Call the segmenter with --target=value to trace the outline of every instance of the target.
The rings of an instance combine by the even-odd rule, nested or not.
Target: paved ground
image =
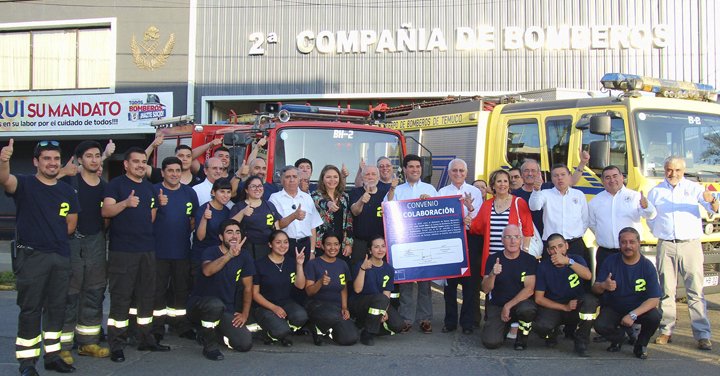
[[[707,352],[697,350],[690,329],[686,304],[678,304],[679,323],[671,344],[665,346],[649,345],[650,359],[643,361],[633,358],[631,346],[625,346],[620,354],[611,354],[604,351],[608,344],[590,344],[592,358],[578,358],[572,352],[571,340],[561,339],[558,349],[552,350],[543,347],[543,341],[533,334],[527,351],[519,352],[512,349],[510,339],[502,349],[490,351],[481,346],[479,329],[472,336],[459,333],[444,334],[440,332],[444,310],[441,293],[439,289],[433,293],[435,318],[432,323],[435,330],[433,334],[423,334],[414,329],[411,333],[376,339],[375,346],[369,347],[359,344],[344,348],[329,341],[326,347],[316,347],[309,336],[292,337],[296,346],[289,348],[267,346],[257,339],[250,353],[237,353],[227,349],[222,350],[227,359],[219,362],[206,361],[201,354],[201,347],[194,342],[168,334],[164,342],[173,347],[169,353],[142,353],[130,347],[125,350],[127,362],[116,364],[107,359],[97,359],[75,356],[76,375],[194,375],[235,374],[272,375],[286,374],[303,375],[494,375],[652,375],[717,375],[720,371],[720,339],[716,341],[714,350]],[[14,355],[18,309],[15,303],[16,294],[12,291],[0,291],[0,376],[17,374],[17,365]],[[720,295],[709,296],[709,313],[714,330],[720,329]],[[9,270],[8,242],[0,242],[0,271]],[[44,370],[40,359],[39,373],[52,374]],[[105,300],[105,315],[108,311],[108,299]]]

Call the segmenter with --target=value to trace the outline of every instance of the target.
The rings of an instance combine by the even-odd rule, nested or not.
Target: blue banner
[[[463,210],[462,197],[458,195],[421,200],[392,201],[383,203],[383,216],[389,263],[395,268],[395,282],[400,283],[458,277],[470,275],[465,228],[463,222]]]

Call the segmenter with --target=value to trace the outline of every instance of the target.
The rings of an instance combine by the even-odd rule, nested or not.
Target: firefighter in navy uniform
[[[80,208],[77,197],[72,187],[56,179],[61,167],[60,160],[61,156],[59,144],[54,141],[42,141],[35,147],[33,160],[37,170],[36,175],[10,175],[9,161],[13,153],[13,139],[0,152],[0,182],[7,196],[13,197],[17,210],[16,234],[17,238],[17,253],[13,260],[13,269],[16,274],[17,304],[20,308],[16,346],[16,356],[20,364],[19,370],[22,375],[38,375],[35,366],[43,343],[45,350],[44,363],[45,369],[66,373],[75,371],[74,367],[64,362],[59,355],[61,348],[60,340],[64,319],[65,305],[71,273],[69,235],[75,231]]]
[[[546,338],[546,345],[551,348],[557,347],[557,327],[563,323],[570,328],[579,328],[573,333],[574,341],[574,350],[579,356],[586,357],[590,356],[587,346],[589,342],[589,337],[597,312],[599,301],[594,295],[586,293],[582,280],[589,281],[592,277],[592,273],[589,269],[580,255],[567,254],[568,244],[561,234],[553,233],[548,238],[548,246],[547,251],[550,257],[542,261],[537,269],[535,292],[535,301],[539,307],[533,327],[541,338]]]
[[[182,161],[176,157],[167,157],[162,162],[162,173],[164,181],[155,185],[159,193],[159,205],[155,219],[153,223],[157,271],[155,301],[153,313],[153,334],[157,342],[163,338],[165,333],[165,317],[176,318],[173,324],[180,337],[195,340],[196,334],[186,317],[186,303],[191,289],[190,264],[190,239],[194,225],[194,218],[198,205],[197,196],[194,190],[188,186],[180,182],[182,175]],[[170,287],[172,298],[167,296]]]
[[[65,311],[65,322],[61,339],[62,350],[60,355],[67,364],[74,364],[71,354],[74,340],[79,344],[78,355],[98,357],[107,357],[110,349],[99,346],[102,318],[102,307],[106,285],[106,245],[104,233],[105,221],[101,214],[101,205],[107,183],[98,176],[97,172],[102,165],[101,147],[99,143],[87,140],[80,143],[75,150],[75,156],[82,167],[81,175],[63,177],[62,181],[69,184],[76,192],[82,210],[78,217],[78,223],[75,231],[70,237],[69,241],[72,252],[71,258],[73,273],[70,282]],[[110,142],[105,154],[114,149],[114,144]]]
[[[107,186],[102,207],[102,215],[106,218],[112,218],[108,259],[108,276],[111,301],[108,319],[108,340],[111,352],[111,361],[122,362],[126,359],[123,351],[127,338],[131,301],[134,297],[137,304],[138,351],[170,351],[169,346],[158,344],[151,333],[152,326],[156,273],[156,262],[154,248],[153,225],[158,203],[158,192],[152,184],[143,179],[147,165],[147,157],[142,149],[135,147],[130,149],[125,153],[124,164],[126,174],[113,179]]]
[[[245,242],[239,222],[233,219],[227,219],[220,224],[218,230],[221,245],[208,248],[202,254],[201,272],[198,274],[194,289],[187,303],[188,318],[192,323],[201,325],[202,329],[198,337],[204,345],[203,354],[207,359],[215,361],[225,359],[217,347],[220,337],[228,347],[240,352],[249,351],[252,347],[252,337],[251,330],[256,331],[257,325],[253,323],[253,329],[249,328],[248,320],[252,299],[255,268],[250,252],[241,248]],[[236,289],[243,293],[237,293]]]

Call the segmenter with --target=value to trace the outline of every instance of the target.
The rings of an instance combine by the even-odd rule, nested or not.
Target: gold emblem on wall
[[[131,39],[131,49],[135,65],[139,68],[152,71],[156,68],[162,67],[166,62],[174,46],[175,41],[174,34],[170,34],[169,39],[162,49],[158,50],[161,45],[159,30],[152,25],[144,32],[144,36],[139,46],[138,46],[135,34]],[[141,49],[145,51],[143,53]]]

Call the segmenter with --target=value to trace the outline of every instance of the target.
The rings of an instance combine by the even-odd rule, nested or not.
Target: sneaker
[[[361,333],[360,338],[361,343],[367,346],[373,346],[374,344],[374,340],[373,335],[365,330],[364,329]]]
[[[661,334],[655,339],[655,344],[664,345],[670,343],[672,343],[671,335]]]
[[[87,345],[81,346],[78,350],[78,355],[85,356],[91,356],[97,358],[102,358],[106,357],[110,355],[110,351],[108,348],[102,347],[96,344],[91,345]]]
[[[443,332],[441,333],[449,333],[454,331],[458,328],[455,326],[447,326],[447,325],[443,327],[441,331]]]
[[[527,349],[527,344],[523,341],[518,340],[520,339],[516,339],[514,346],[514,349],[518,351],[522,351]]]
[[[708,351],[712,350],[712,344],[710,340],[708,339],[702,339],[698,341],[698,347],[699,349]]]
[[[412,324],[406,323],[406,327],[401,330],[401,333],[407,333],[411,330],[412,326]]]
[[[636,344],[633,349],[633,353],[635,357],[639,359],[643,359],[643,360],[648,358],[647,347]]]
[[[223,354],[218,350],[217,349],[212,351],[205,351],[205,349],[203,349],[203,354],[206,359],[216,361],[223,360],[224,358]]]
[[[59,354],[59,355],[64,362],[69,365],[72,365],[74,361],[73,359],[70,351],[61,351]]]
[[[433,330],[432,331],[432,327],[429,321],[421,321],[420,326],[422,332],[426,334],[431,334]]]

